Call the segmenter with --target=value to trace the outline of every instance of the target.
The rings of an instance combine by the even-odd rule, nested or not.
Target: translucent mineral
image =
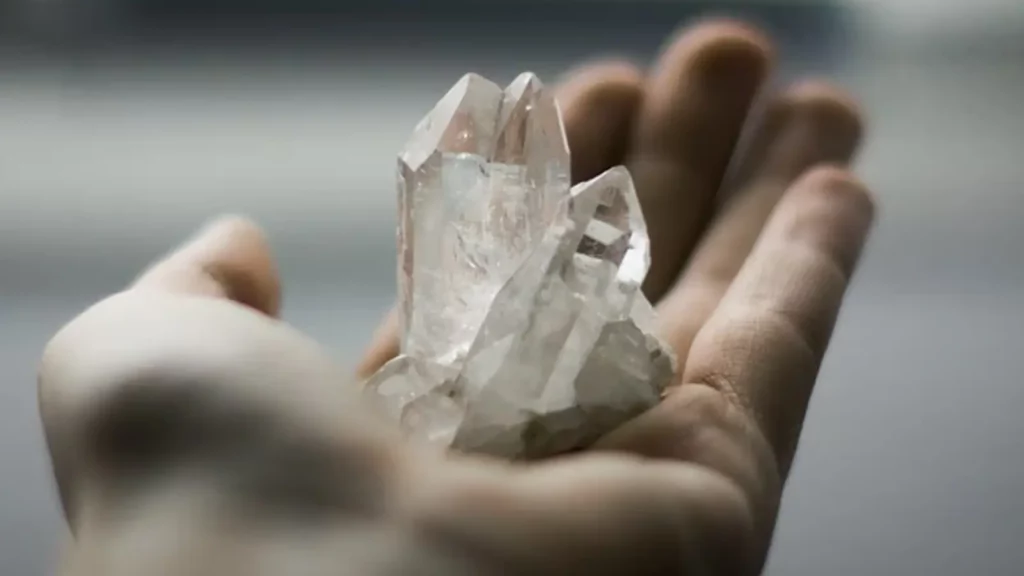
[[[557,103],[534,75],[525,72],[504,89],[478,75],[465,75],[418,125],[398,160],[399,231],[398,235],[401,353],[367,381],[366,393],[400,424],[409,437],[447,448],[515,459],[541,458],[580,448],[657,403],[677,369],[672,351],[652,334],[652,311],[640,288],[650,263],[649,239],[629,172],[617,166],[591,180],[571,187],[569,150]]]

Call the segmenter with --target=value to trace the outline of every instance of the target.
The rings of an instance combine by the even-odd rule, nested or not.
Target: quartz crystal
[[[649,239],[631,178],[625,167],[615,167],[591,180],[570,187],[570,154],[557,103],[534,75],[525,72],[504,89],[472,73],[463,77],[419,124],[398,160],[399,229],[398,233],[401,353],[367,381],[366,392],[414,438],[445,447],[514,459],[545,457],[586,446],[604,433],[655,404],[676,371],[672,351],[651,334],[653,313],[640,288],[650,262]]]

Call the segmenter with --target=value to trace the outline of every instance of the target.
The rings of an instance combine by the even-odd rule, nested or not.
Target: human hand
[[[768,99],[763,125],[753,134],[747,155],[723,184],[741,128],[771,65],[768,41],[741,26],[718,23],[693,28],[672,45],[648,76],[625,64],[599,64],[571,76],[558,92],[572,149],[574,178],[583,180],[624,161],[633,174],[649,224],[654,262],[644,291],[658,304],[660,333],[679,353],[682,378],[659,406],[604,438],[591,451],[528,465],[416,452],[360,406],[351,380],[313,343],[278,320],[279,283],[266,243],[251,223],[226,219],[143,274],[131,288],[92,307],[59,332],[46,349],[40,372],[40,405],[62,500],[75,537],[66,568],[73,574],[539,574],[745,574],[758,572],[765,559],[783,483],[793,457],[803,415],[844,291],[871,222],[872,207],[864,188],[842,169],[855,152],[860,132],[858,113],[840,92],[820,84],[803,84]],[[359,370],[366,375],[396,353],[397,337],[394,320],[383,325]],[[729,192],[726,202],[715,201],[721,186]]]

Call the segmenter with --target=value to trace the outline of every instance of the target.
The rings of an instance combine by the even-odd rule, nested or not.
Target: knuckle
[[[685,385],[700,386],[711,390],[715,394],[695,394],[688,400],[699,414],[718,420],[736,410],[740,410],[744,414],[750,413],[750,404],[741,391],[730,376],[721,371],[707,370],[688,375]]]
[[[77,417],[82,453],[90,455],[94,465],[103,470],[116,473],[154,473],[183,460],[197,457],[203,452],[216,450],[226,444],[234,444],[258,431],[261,420],[241,403],[222,396],[206,377],[184,377],[165,366],[156,366],[136,373],[124,373],[108,381],[104,391],[88,403]]]
[[[662,415],[661,430],[652,435],[654,440],[661,439],[661,448],[655,440],[646,442],[657,456],[704,463],[733,475],[733,464],[746,459],[744,445],[752,427],[750,414],[738,404],[738,400],[704,382],[688,380],[688,382],[674,389],[665,399],[658,409]],[[719,462],[718,458],[727,455],[736,456],[735,461]],[[705,461],[711,457],[715,462]]]

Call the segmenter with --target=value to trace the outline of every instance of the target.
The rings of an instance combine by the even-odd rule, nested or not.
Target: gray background
[[[393,156],[416,121],[458,76],[471,69],[504,81],[526,67],[550,78],[585,56],[621,53],[646,62],[672,27],[709,7],[680,2],[559,2],[478,2],[474,11],[449,0],[418,10],[391,0],[327,17],[315,1],[276,10],[272,3],[135,2],[133,11],[113,1],[6,3],[0,81],[0,359],[5,369],[0,392],[0,575],[45,574],[63,530],[42,444],[34,393],[34,364],[46,339],[84,306],[128,282],[138,269],[219,212],[246,212],[268,228],[286,279],[286,316],[351,362],[393,297]],[[779,34],[784,46],[782,77],[824,72],[850,87],[870,113],[869,142],[859,166],[881,201],[880,221],[848,300],[812,403],[797,462],[788,486],[768,574],[1011,574],[1024,566],[1024,424],[1021,420],[1024,325],[1024,196],[1024,6],[1017,2],[859,1],[842,3],[717,4],[715,13],[749,14]],[[593,6],[586,19],[567,10],[566,4]]]

